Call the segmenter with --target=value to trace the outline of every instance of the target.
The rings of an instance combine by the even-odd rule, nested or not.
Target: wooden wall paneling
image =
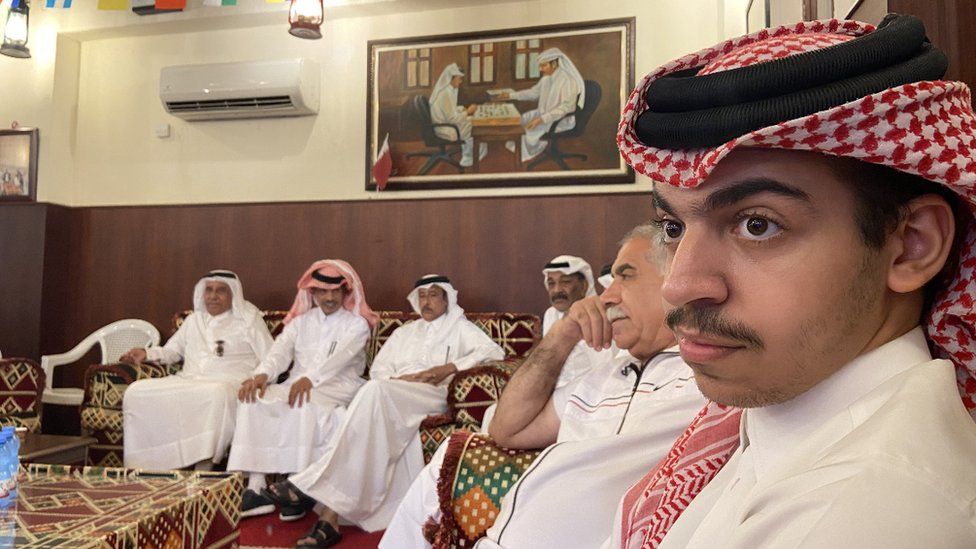
[[[7,357],[21,356],[34,359],[39,358],[40,311],[44,254],[44,240],[47,205],[35,203],[0,203],[0,352]]]

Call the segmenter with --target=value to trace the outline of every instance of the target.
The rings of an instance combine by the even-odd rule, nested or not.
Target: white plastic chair
[[[41,357],[41,366],[46,376],[46,384],[42,399],[43,403],[78,406],[83,402],[84,389],[71,387],[57,388],[52,387],[55,367],[79,361],[97,342],[101,350],[101,363],[106,364],[117,362],[123,354],[133,348],[159,345],[160,335],[157,329],[150,323],[139,319],[124,319],[112,323],[101,328],[88,336],[72,349],[62,354],[46,355]]]

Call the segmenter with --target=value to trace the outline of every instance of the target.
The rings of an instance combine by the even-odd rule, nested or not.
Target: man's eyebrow
[[[703,213],[733,205],[752,196],[763,193],[771,193],[807,202],[811,199],[806,192],[782,182],[769,178],[757,178],[744,180],[715,192],[709,195],[696,209],[699,213]]]
[[[627,263],[623,263],[614,269],[614,273],[619,275],[623,274],[626,270],[631,269],[635,269],[635,267],[631,264]]]
[[[662,210],[669,215],[676,216],[676,214],[672,206],[662,197],[660,195],[655,188],[652,192],[652,202],[654,208]]]
[[[771,193],[807,202],[811,199],[806,192],[785,183],[769,178],[755,178],[741,181],[735,184],[715,192],[708,196],[699,204],[694,207],[694,212],[699,215],[714,210],[733,205],[738,202],[757,194],[766,193]],[[652,201],[655,208],[659,209],[672,216],[678,216],[674,209],[655,189],[652,193]]]

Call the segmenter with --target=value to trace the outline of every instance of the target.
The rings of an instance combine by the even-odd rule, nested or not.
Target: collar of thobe
[[[348,313],[350,312],[341,307],[332,313],[327,315],[320,307],[316,306],[315,308],[317,312],[315,317],[321,322],[336,321],[343,318],[343,313]]]
[[[795,449],[804,439],[830,419],[850,407],[853,403],[892,378],[918,364],[932,359],[921,326],[853,360],[822,382],[800,395],[782,404],[744,410],[740,428],[741,446],[751,452],[757,480],[774,472],[785,456]]]
[[[446,311],[445,313],[439,316],[432,321],[428,321],[421,319],[422,322],[424,322],[424,326],[427,334],[431,334],[435,332],[445,323],[446,319],[449,316]]]
[[[206,313],[206,324],[209,326],[215,324],[224,320],[232,316],[233,312],[232,308],[224,312],[217,315],[211,315],[208,313]]]

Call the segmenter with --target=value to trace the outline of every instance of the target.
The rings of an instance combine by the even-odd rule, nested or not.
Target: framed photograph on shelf
[[[620,113],[634,84],[634,18],[458,34],[369,41],[366,165],[366,190],[377,188],[370,171],[386,138],[389,142],[393,167],[387,190],[415,190],[555,185],[586,185],[634,182],[634,173],[623,161],[614,142]]]
[[[36,201],[36,188],[39,139],[39,129],[10,129],[0,130],[0,200],[7,201]]]

